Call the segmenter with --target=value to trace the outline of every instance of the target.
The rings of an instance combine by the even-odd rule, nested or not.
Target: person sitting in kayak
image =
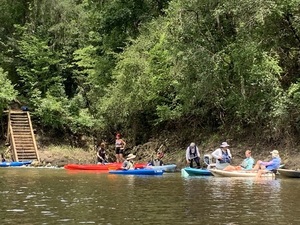
[[[136,158],[136,155],[132,154],[129,154],[126,159],[123,163],[121,168],[124,170],[127,170],[134,169],[134,164],[133,159]]]
[[[186,160],[190,167],[193,168],[193,162],[194,160],[197,165],[197,168],[200,168],[200,155],[199,150],[195,143],[193,141],[188,148],[186,150]]]
[[[108,162],[106,153],[105,144],[103,141],[101,144],[100,142],[97,146],[97,160],[98,164],[104,164]]]
[[[236,166],[229,165],[222,170],[226,171],[231,171],[248,170],[252,170],[254,164],[254,160],[251,155],[251,150],[246,150],[245,153],[246,158],[243,161],[240,165]]]
[[[153,159],[147,164],[150,166],[162,166],[163,164],[162,158],[164,157],[164,153],[160,150],[158,150],[156,154],[156,158],[155,159],[151,158]]]
[[[223,169],[228,166],[230,165],[232,157],[230,150],[228,148],[229,146],[227,142],[223,142],[220,146],[220,148],[216,149],[212,154],[212,155],[216,160],[216,168],[219,169]]]
[[[278,150],[274,150],[270,152],[272,156],[272,160],[271,160],[268,162],[259,160],[256,164],[253,169],[254,171],[258,171],[257,177],[261,177],[261,175],[266,173],[269,172],[276,172],[279,167],[280,167],[281,159],[279,155],[279,154]]]

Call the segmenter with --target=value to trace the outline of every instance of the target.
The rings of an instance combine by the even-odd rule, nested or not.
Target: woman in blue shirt
[[[272,172],[276,171],[279,167],[281,162],[281,159],[280,159],[278,150],[274,150],[270,152],[272,155],[272,160],[271,160],[268,162],[259,160],[256,164],[253,170],[258,170],[258,174],[257,177],[260,177],[262,174],[273,171]]]

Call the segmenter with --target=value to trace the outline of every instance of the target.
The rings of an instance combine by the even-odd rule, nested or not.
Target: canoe
[[[110,170],[109,173],[111,174],[128,175],[161,175],[165,172],[162,170],[158,170],[146,168],[142,168],[142,169],[123,170]]]
[[[162,170],[166,172],[175,172],[176,168],[176,164],[168,164],[170,165],[155,166],[149,166],[145,167],[148,168],[156,170]]]
[[[33,162],[31,161],[20,161],[16,162],[2,162],[0,163],[0,167],[17,167],[31,164]]]
[[[243,171],[227,171],[216,169],[212,169],[210,170],[213,175],[219,177],[255,177],[257,176],[257,172]],[[262,174],[261,178],[262,177],[271,177],[269,178],[275,177],[275,174],[271,172],[270,173]]]
[[[211,174],[210,170],[206,169],[201,169],[203,168],[197,169],[198,168],[185,167],[187,168],[183,168],[181,172],[182,176],[212,176],[212,172]]]
[[[122,163],[108,163],[106,164],[68,164],[64,166],[65,169],[72,170],[103,170],[107,171],[113,169],[111,170],[116,170],[121,168],[122,167]],[[144,163],[136,163],[135,166],[135,168],[144,168],[146,164]]]
[[[295,170],[283,169],[278,169],[277,171],[279,172],[280,176],[288,177],[291,178],[300,178],[300,171]]]

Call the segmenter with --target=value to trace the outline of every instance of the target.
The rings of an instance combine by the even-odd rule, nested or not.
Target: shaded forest
[[[0,111],[1,115],[16,100],[29,107],[34,123],[43,134],[55,138],[67,138],[73,145],[78,145],[77,140],[84,136],[112,140],[116,132],[123,134],[131,144],[136,145],[147,142],[150,138],[160,138],[171,134],[176,136],[179,143],[186,143],[192,140],[206,140],[215,138],[218,142],[236,137],[272,144],[294,146],[299,144],[300,126],[300,0],[108,0],[0,0],[0,97]],[[3,119],[1,136],[4,137],[5,131]]]

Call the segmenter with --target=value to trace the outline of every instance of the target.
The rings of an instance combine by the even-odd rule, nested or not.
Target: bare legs
[[[123,154],[122,153],[114,155],[116,156],[116,162],[118,163],[122,163],[124,160]]]
[[[263,161],[260,160],[258,161],[257,162],[252,170],[257,171],[260,169],[264,170],[266,168],[263,164],[262,166],[261,163]]]
[[[234,166],[230,165],[226,167],[222,170],[227,171],[235,171],[242,170],[242,167],[240,166]]]
[[[261,177],[261,175],[266,173],[267,171],[265,166],[260,164],[262,163],[261,162],[263,161],[259,160],[255,165],[253,169],[255,171],[257,171],[256,179],[257,178]]]

